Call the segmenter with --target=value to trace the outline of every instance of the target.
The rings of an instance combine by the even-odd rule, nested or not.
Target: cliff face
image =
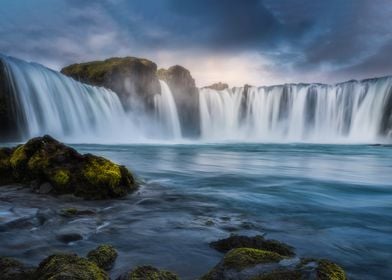
[[[10,81],[8,80],[8,76],[6,72],[4,63],[0,58],[0,141],[18,140],[21,136],[19,132],[18,125],[18,121],[16,101],[13,94],[12,94]]]
[[[157,69],[157,65],[149,60],[132,57],[125,57],[123,58],[112,58],[102,61],[96,61],[70,65],[62,69],[61,73],[71,77],[78,81],[95,86],[102,86],[112,90],[118,94],[125,108],[128,108],[132,105],[139,104],[143,104],[150,109],[153,107],[153,96],[160,92],[160,86],[158,78],[156,74]]]
[[[200,126],[199,105],[198,90],[196,87],[195,82],[188,69],[178,65],[176,65],[166,69],[159,69],[157,73],[159,79],[164,80],[169,86],[174,96],[181,124],[182,132],[183,136],[188,137],[194,137],[200,135]]]

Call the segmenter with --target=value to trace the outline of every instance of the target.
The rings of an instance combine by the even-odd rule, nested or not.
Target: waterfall
[[[379,140],[387,108],[392,98],[392,77],[360,81],[352,81],[334,85],[312,84],[293,84],[265,87],[236,88],[219,91],[206,88],[201,89],[199,94],[200,102],[201,126],[203,140],[210,141],[232,140],[239,141],[252,141],[275,142],[280,141],[300,142],[304,141],[315,142],[374,142]],[[386,135],[392,132],[384,131]]]
[[[154,98],[155,106],[158,119],[161,123],[161,129],[167,134],[169,138],[173,138],[178,139],[181,137],[181,130],[179,118],[175,102],[171,91],[169,87],[166,82],[160,80],[161,90],[161,95],[155,95]]]
[[[35,63],[29,63],[10,57],[0,56],[0,60],[4,65],[7,78],[9,82],[18,113],[17,124],[22,133],[22,138],[26,139],[45,134],[49,134],[65,141],[76,142],[84,141],[93,142],[120,142],[125,143],[139,141],[145,142],[151,140],[181,138],[180,128],[176,106],[171,92],[166,83],[161,81],[162,93],[155,96],[157,116],[151,116],[146,112],[129,112],[125,111],[116,93],[105,88],[90,86],[76,81],[62,74]]]

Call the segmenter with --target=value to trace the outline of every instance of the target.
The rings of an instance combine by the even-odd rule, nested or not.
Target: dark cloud
[[[0,52],[42,62],[57,67],[76,61],[104,58],[109,56],[132,55],[157,58],[161,52],[174,54],[181,53],[183,59],[189,57],[240,56],[247,53],[258,54],[263,62],[251,69],[263,69],[273,75],[304,79],[315,73],[329,81],[339,80],[343,77],[357,78],[367,75],[384,75],[392,73],[392,67],[387,63],[391,48],[392,7],[389,0],[328,0],[248,0],[244,1],[232,0],[132,0],[62,0],[58,1],[44,0],[29,1],[17,0],[4,0],[0,12]],[[181,62],[179,57],[177,62],[171,55],[173,64]]]

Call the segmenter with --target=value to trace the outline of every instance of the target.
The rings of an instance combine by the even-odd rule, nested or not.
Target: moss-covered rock
[[[22,263],[16,260],[10,258],[4,257],[0,257],[0,279],[5,280],[34,280],[34,269],[25,267]]]
[[[47,258],[41,262],[35,274],[37,280],[63,280],[67,279],[82,280],[109,280],[107,273],[100,268],[93,262],[87,260],[76,255],[70,254],[56,254],[58,255],[53,255]]]
[[[39,186],[45,183],[49,183],[51,187],[50,192],[56,194],[71,194],[88,199],[101,199],[121,197],[136,189],[136,185],[133,177],[129,171],[123,166],[118,165],[104,158],[89,154],[85,155],[81,155],[75,150],[57,141],[51,137],[47,136],[34,138],[30,140],[25,144],[10,150],[6,149],[0,150],[0,173],[4,175],[0,182],[1,184],[14,183],[20,183],[27,184],[34,181],[35,185]]]
[[[130,105],[129,99],[136,97],[143,101],[148,108],[153,107],[153,95],[160,93],[160,88],[159,81],[156,74],[157,68],[156,64],[146,59],[133,57],[126,57],[120,58],[116,57],[107,59],[103,61],[95,61],[70,65],[61,70],[62,73],[73,78],[78,81],[92,85],[105,87],[112,90],[118,94],[124,106],[128,108]]]
[[[230,251],[224,256],[223,261],[223,266],[234,269],[239,270],[259,264],[267,263],[278,262],[284,258],[276,253],[268,251],[250,248],[237,248]]]
[[[9,175],[12,174],[12,169],[11,165],[10,160],[12,153],[12,149],[8,148],[0,148],[0,185],[3,185],[13,183],[13,178]]]
[[[227,252],[232,249],[239,248],[252,248],[257,249],[274,252],[280,255],[289,257],[294,256],[294,248],[288,245],[278,241],[265,239],[264,237],[259,235],[252,237],[236,235],[233,235],[228,238],[216,241],[210,243],[210,246],[218,251],[223,253]]]
[[[346,280],[347,278],[345,273],[343,269],[338,265],[328,260],[318,260],[317,275],[317,279],[322,280]]]
[[[101,245],[87,254],[87,259],[95,263],[101,268],[105,270],[110,270],[113,266],[118,254],[117,253],[113,246],[104,244],[106,245]]]
[[[179,280],[178,276],[175,275],[175,274],[168,271],[160,270],[151,266],[138,266],[130,272],[124,275],[119,277],[117,280]]]
[[[304,279],[303,274],[301,271],[295,270],[278,270],[276,271],[272,271],[272,272],[256,276],[250,279],[251,280],[300,280]]]

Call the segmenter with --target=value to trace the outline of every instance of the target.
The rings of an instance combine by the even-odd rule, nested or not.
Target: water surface
[[[112,272],[113,277],[138,264],[149,264],[174,271],[184,279],[194,279],[206,272],[220,260],[222,255],[208,247],[208,242],[233,234],[264,234],[268,237],[286,242],[295,247],[298,256],[328,258],[342,264],[352,279],[387,279],[392,272],[392,147],[359,145],[263,144],[155,145],[86,145],[72,145],[81,152],[99,154],[125,165],[137,174],[142,186],[138,192],[120,200],[93,202],[81,201],[68,196],[56,198],[33,194],[27,189],[22,190],[15,187],[4,187],[0,193],[0,250],[3,255],[13,256],[31,264],[36,264],[47,255],[63,250],[75,251],[82,255],[102,243],[111,243],[119,250],[119,258]],[[94,210],[96,214],[70,218],[59,215],[59,211],[67,206]],[[59,236],[69,233],[80,233],[84,239],[66,244],[59,240]]]

